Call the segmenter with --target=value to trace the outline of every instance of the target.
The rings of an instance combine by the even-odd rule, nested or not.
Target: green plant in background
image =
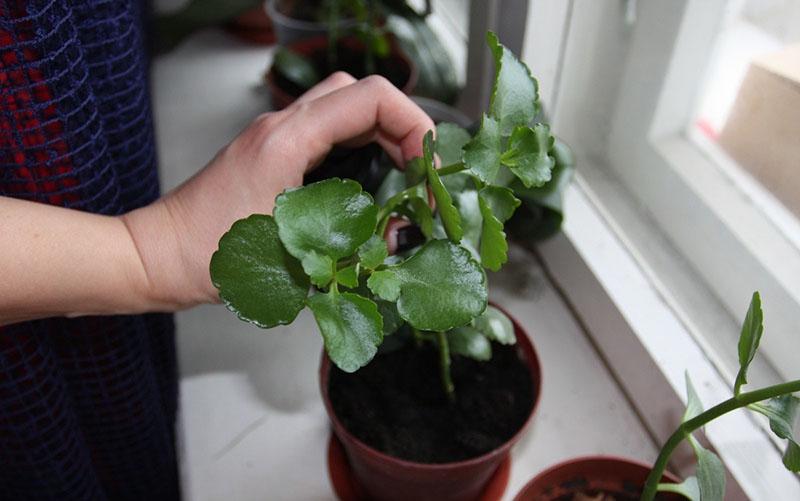
[[[328,25],[328,68],[334,68],[337,64],[337,47],[340,36],[339,30],[340,22],[343,16],[351,16],[355,21],[354,27],[348,30],[366,46],[364,66],[366,74],[372,74],[376,72],[376,59],[382,59],[388,57],[390,52],[390,45],[386,30],[381,26],[378,0],[325,0],[323,4],[324,15]]]
[[[475,136],[452,124],[439,124],[437,141],[429,131],[423,142],[423,157],[410,161],[404,173],[398,172],[382,186],[377,203],[354,181],[335,178],[288,190],[277,197],[273,215],[254,215],[236,222],[221,239],[210,265],[211,277],[224,303],[242,319],[265,328],[290,323],[307,306],[316,318],[329,357],[342,371],[353,372],[374,358],[385,336],[393,336],[402,325],[412,332],[416,344],[432,343],[439,349],[442,385],[449,398],[455,398],[450,373],[450,359],[453,353],[484,361],[491,358],[491,341],[512,345],[515,339],[511,321],[497,309],[487,306],[488,294],[485,268],[497,271],[508,258],[504,225],[521,203],[510,186],[541,187],[550,180],[559,154],[547,125],[533,122],[539,111],[538,88],[528,69],[489,32],[487,39],[496,61],[495,82],[489,108]],[[426,242],[402,255],[389,256],[383,236],[390,217],[404,216],[419,226]],[[435,169],[434,151],[447,166]],[[429,192],[437,202],[435,211],[428,204]]]
[[[716,454],[705,449],[692,434],[717,418],[736,409],[746,408],[769,417],[770,429],[779,437],[789,442],[782,460],[786,468],[794,472],[800,471],[800,447],[793,435],[793,427],[800,404],[800,399],[792,394],[800,390],[800,379],[752,391],[742,392],[742,386],[746,384],[748,367],[756,355],[763,331],[763,317],[760,297],[757,291],[753,296],[744,321],[738,345],[740,367],[734,384],[733,397],[704,411],[687,373],[686,379],[688,402],[681,424],[665,443],[647,480],[641,499],[645,501],[652,501],[658,491],[678,493],[694,501],[723,501],[725,491],[725,472],[723,464]],[[684,439],[688,441],[695,453],[697,460],[697,473],[680,484],[659,484],[671,454]]]

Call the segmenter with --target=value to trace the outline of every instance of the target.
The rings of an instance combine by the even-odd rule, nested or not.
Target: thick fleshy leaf
[[[689,375],[688,372],[685,372],[685,377],[687,396],[687,406],[681,421],[685,422],[695,417],[703,412],[703,406],[694,388]]]
[[[423,140],[424,164],[427,171],[427,177],[430,188],[436,202],[438,211],[448,237],[452,242],[457,242],[461,240],[463,234],[459,214],[457,210],[453,204],[451,196],[443,184],[434,167],[433,158],[432,131],[428,131]]]
[[[696,477],[692,476],[687,478],[684,482],[677,484],[668,483],[662,484],[658,484],[657,490],[661,492],[673,492],[681,495],[692,501],[701,501],[698,482]]]
[[[697,459],[697,466],[696,475],[701,501],[723,501],[724,499],[726,476],[723,464],[716,454],[702,447],[697,440],[690,436],[689,441],[693,448]]]
[[[263,328],[269,328],[278,325],[291,323],[302,309],[310,286],[309,279],[303,271],[301,263],[289,254],[279,240],[278,229],[272,217],[265,215],[252,215],[233,224],[220,240],[218,250],[213,254],[210,265],[211,280],[227,308],[236,313],[242,319]]]
[[[383,330],[384,336],[388,336],[396,332],[404,323],[403,319],[400,317],[394,302],[384,300],[372,293],[367,284],[367,280],[362,276],[358,287],[353,290],[353,292],[372,301],[377,305],[379,313],[383,320]]]
[[[527,66],[523,63],[509,50],[499,43],[497,36],[490,31],[487,35],[487,42],[495,59],[495,80],[490,103],[490,115],[499,121],[503,135],[509,135],[513,129],[519,126],[529,126],[537,116],[539,106],[537,81],[532,77]]]
[[[796,472],[800,471],[800,447],[794,438],[793,433],[794,426],[800,407],[800,398],[787,394],[766,401],[753,404],[747,406],[752,410],[761,413],[769,418],[771,430],[779,437],[789,441],[786,451],[783,458],[783,462],[787,469]]]
[[[358,252],[359,260],[362,266],[368,269],[374,269],[381,265],[388,255],[388,249],[385,241],[377,235],[373,234],[370,239],[359,247]]]
[[[492,351],[490,342],[477,330],[469,326],[464,326],[452,330],[447,333],[448,342],[451,353],[462,355],[480,361],[486,361],[491,359]]]
[[[410,218],[419,226],[420,230],[426,238],[431,238],[433,233],[433,212],[427,200],[419,197],[412,197],[407,200],[407,204],[410,210]]]
[[[479,250],[482,232],[483,220],[480,210],[478,199],[478,193],[476,190],[468,189],[458,193],[455,198],[455,202],[460,214],[463,231],[463,237],[460,244],[469,250],[477,261],[481,258]]]
[[[465,129],[455,124],[447,122],[442,122],[436,125],[436,132],[435,151],[439,157],[442,166],[452,165],[462,161],[463,153],[462,149],[470,140],[471,136]]]
[[[482,218],[482,230],[480,242],[480,250],[481,262],[484,267],[493,271],[498,271],[507,260],[508,246],[505,233],[503,230],[503,223],[496,218],[484,198],[479,196],[479,206]]]
[[[386,269],[383,273],[392,274],[400,283],[400,291],[397,306],[401,317],[417,329],[431,331],[445,331],[465,325],[484,311],[487,304],[486,276],[482,268],[472,257],[469,251],[447,240],[433,240],[428,242],[416,253],[404,262]],[[371,290],[385,299],[392,296],[383,294],[386,283],[375,289],[375,272],[369,282]],[[385,282],[386,278],[382,276],[380,281]]]
[[[484,183],[490,184],[494,182],[501,165],[502,136],[500,132],[500,127],[497,121],[487,115],[483,115],[479,131],[470,142],[465,145],[463,159],[467,168]]]
[[[353,255],[358,247],[368,240],[374,232],[377,224],[378,208],[374,204],[370,195],[362,191],[361,186],[355,181],[332,178],[299,188],[287,190],[276,198],[274,217],[279,229],[280,238],[287,250],[298,259],[303,259],[308,252],[315,251],[336,260]]]
[[[738,345],[738,352],[740,367],[735,381],[734,390],[735,396],[740,393],[741,386],[747,383],[747,370],[757,351],[763,331],[763,314],[761,306],[760,294],[754,291],[742,328]]]
[[[537,124],[533,127],[519,127],[514,130],[510,138],[508,150],[502,154],[501,162],[509,168],[525,187],[541,187],[551,179],[553,169],[555,165],[555,160],[549,153],[555,140],[550,134],[548,125]]]
[[[417,185],[427,177],[426,161],[421,157],[416,157],[407,162],[404,173],[407,187],[411,187]]]
[[[480,190],[480,196],[488,206],[493,214],[501,223],[505,223],[514,213],[516,209],[522,202],[514,196],[514,192],[509,188],[497,186],[487,186]]]
[[[375,195],[375,203],[380,206],[384,206],[389,199],[398,193],[406,189],[406,181],[404,172],[397,169],[391,169],[389,171],[379,187]]]
[[[336,275],[336,279],[338,283],[348,288],[354,288],[358,286],[358,275],[360,266],[358,263],[353,265],[347,266],[337,271]]]
[[[302,260],[303,271],[310,277],[312,283],[319,287],[326,287],[333,277],[333,260],[328,256],[320,254],[315,251],[309,251]]]
[[[401,290],[401,283],[394,272],[389,270],[373,271],[367,282],[369,289],[376,295],[384,300],[394,302],[398,300]]]
[[[512,322],[503,312],[489,305],[484,312],[474,320],[471,325],[488,339],[498,342],[505,345],[511,345],[516,343],[516,338]]]
[[[320,328],[327,354],[340,369],[346,372],[353,372],[367,364],[375,355],[383,337],[383,322],[375,303],[361,296],[351,293],[335,293],[316,293],[306,300]]]

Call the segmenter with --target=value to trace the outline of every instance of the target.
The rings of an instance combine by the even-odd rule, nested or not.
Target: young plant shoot
[[[431,130],[424,138],[423,157],[411,161],[404,172],[393,171],[378,194],[379,204],[354,181],[335,178],[286,191],[277,197],[273,215],[254,215],[236,222],[220,241],[210,265],[211,278],[226,306],[242,319],[264,328],[291,323],[303,308],[308,307],[316,318],[328,356],[342,371],[353,372],[374,358],[382,341],[406,324],[418,344],[429,342],[438,348],[442,385],[449,398],[455,398],[450,372],[450,357],[455,354],[486,361],[491,358],[491,341],[512,345],[516,340],[511,322],[501,311],[489,306],[485,268],[496,271],[508,260],[504,225],[520,203],[509,186],[539,187],[547,182],[565,147],[554,140],[547,125],[535,123],[539,108],[537,84],[526,67],[490,33],[486,36],[496,62],[495,80],[489,108],[475,136],[452,124],[440,124],[436,141]],[[390,217],[405,217],[419,227],[426,241],[401,256],[389,256],[383,235]],[[437,153],[446,168],[436,169],[433,153]],[[435,200],[435,211],[428,204],[429,191]]]
[[[788,441],[783,460],[786,469],[795,472],[800,471],[800,448],[792,433],[800,399],[792,394],[800,390],[800,380],[793,381],[743,393],[741,387],[747,383],[747,370],[756,354],[763,331],[763,318],[760,297],[757,291],[753,296],[743,324],[738,346],[740,367],[734,384],[733,397],[705,411],[687,374],[686,383],[688,396],[687,407],[679,427],[665,443],[647,480],[641,499],[645,501],[652,501],[658,491],[678,493],[694,501],[723,501],[725,491],[725,472],[722,462],[715,453],[704,448],[692,434],[715,419],[736,409],[746,408],[769,417],[770,429],[779,437]],[[659,484],[671,454],[683,440],[688,440],[695,453],[697,460],[696,474],[680,484]]]

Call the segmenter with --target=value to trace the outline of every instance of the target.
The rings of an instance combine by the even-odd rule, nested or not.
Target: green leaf
[[[689,477],[683,482],[679,484],[670,483],[658,484],[657,490],[661,492],[671,492],[679,494],[693,501],[701,501],[698,482],[696,477],[692,476]]]
[[[457,210],[454,206],[450,195],[439,177],[433,164],[432,141],[432,132],[428,131],[423,139],[424,164],[427,171],[427,179],[436,202],[438,211],[447,234],[448,238],[454,242],[460,241],[463,234],[459,214]]]
[[[427,174],[426,161],[421,157],[416,157],[406,163],[405,176],[406,186],[409,188],[418,184],[422,181],[427,178]]]
[[[411,218],[419,227],[421,231],[426,238],[431,238],[433,231],[433,212],[426,199],[418,197],[412,197],[407,200],[408,205],[411,210],[412,214]]]
[[[483,219],[480,210],[478,199],[478,192],[472,188],[456,193],[455,202],[460,214],[463,231],[463,236],[460,245],[468,249],[476,260],[480,259],[479,249],[483,223]]]
[[[555,165],[555,160],[549,153],[555,139],[550,135],[548,126],[543,124],[537,124],[533,127],[518,127],[513,131],[509,143],[509,149],[502,155],[501,160],[522,182],[525,187],[541,187],[551,179],[553,169]]]
[[[505,345],[512,345],[516,343],[516,338],[513,325],[510,319],[500,310],[491,306],[487,306],[486,310],[479,316],[473,320],[471,325],[488,339],[498,342]]]
[[[313,284],[319,287],[326,287],[333,277],[333,260],[328,256],[320,254],[314,251],[309,251],[302,260],[302,264],[304,272],[310,277]]]
[[[726,478],[724,466],[716,454],[704,448],[691,436],[689,436],[689,441],[693,448],[697,459],[697,467],[696,474],[701,501],[723,501],[724,499]]]
[[[697,416],[703,412],[703,406],[694,388],[690,378],[688,372],[685,372],[685,377],[687,396],[687,406],[684,414],[682,418],[682,423],[687,421]]]
[[[370,195],[362,191],[361,186],[355,181],[332,178],[302,187],[288,190],[277,197],[274,212],[274,217],[279,229],[280,238],[289,253],[301,260],[311,251],[326,255],[336,260],[353,255],[358,247],[369,239],[376,230],[378,209],[374,204]]]
[[[388,251],[386,243],[382,238],[377,235],[373,234],[367,241],[359,247],[358,254],[361,265],[368,269],[374,269],[381,265],[388,255]]]
[[[312,311],[320,329],[327,354],[340,369],[346,372],[353,372],[367,364],[375,355],[383,337],[383,324],[382,319],[374,302],[353,293],[318,293],[308,298],[307,302]]]
[[[391,169],[389,171],[379,187],[375,195],[375,203],[380,206],[384,206],[391,197],[406,189],[405,173],[397,169]]]
[[[477,330],[469,326],[464,326],[452,330],[447,333],[449,346],[451,353],[462,355],[480,361],[487,361],[491,359],[492,351],[490,342]]]
[[[282,47],[275,52],[273,63],[276,72],[292,83],[303,89],[309,89],[315,85],[320,81],[319,75],[311,60],[299,54]]]
[[[336,279],[338,283],[348,288],[354,288],[358,286],[358,275],[360,266],[358,263],[343,268],[337,271],[336,275]]]
[[[369,278],[367,284],[370,290],[379,297],[387,301],[395,302],[399,298],[401,290],[401,282],[392,270],[374,271]]]
[[[389,336],[396,332],[404,323],[397,310],[395,303],[384,300],[372,293],[367,284],[367,280],[362,276],[359,285],[352,292],[371,300],[377,305],[379,313],[383,320],[383,332],[384,336]]]
[[[483,222],[480,243],[480,250],[481,262],[484,267],[493,271],[498,271],[507,260],[508,245],[502,223],[495,217],[484,198],[479,196],[479,206]]]
[[[482,268],[471,256],[470,252],[462,247],[446,240],[432,240],[423,245],[418,252],[402,263],[390,267],[385,270],[385,274],[392,274],[400,284],[400,290],[397,305],[400,316],[416,329],[431,331],[445,331],[465,325],[484,311],[487,304],[486,276]],[[375,290],[375,272],[369,282],[371,290],[386,300],[392,295],[382,293],[387,291],[384,283]],[[386,282],[385,276],[381,276],[380,282]]]
[[[304,300],[308,293],[310,283],[299,262],[285,250],[278,236],[278,229],[272,217],[265,215],[254,215],[238,221],[220,238],[218,250],[212,256],[210,266],[211,281],[219,291],[220,298],[229,310],[233,311],[242,319],[263,328],[291,323],[304,306]]]
[[[514,213],[516,209],[522,202],[514,196],[514,192],[509,188],[497,186],[487,186],[480,190],[480,196],[488,206],[491,211],[494,215],[501,223],[505,223]]]
[[[769,418],[771,430],[779,437],[789,441],[786,451],[783,458],[784,465],[791,471],[795,472],[800,471],[800,448],[794,438],[793,433],[794,426],[800,407],[800,398],[788,394],[770,399],[764,402],[755,403],[748,406],[751,410],[761,413]]]
[[[761,306],[760,294],[754,291],[741,331],[738,347],[738,351],[740,367],[735,381],[734,390],[734,395],[739,395],[741,386],[747,383],[747,370],[757,351],[763,331],[763,314]]]
[[[463,157],[466,167],[483,182],[489,184],[494,182],[501,164],[502,138],[498,122],[486,115],[482,116],[480,129],[470,142],[465,145]]]
[[[497,36],[490,31],[487,35],[487,42],[495,59],[495,80],[490,103],[490,115],[499,121],[502,134],[507,136],[514,129],[519,126],[527,126],[532,123],[538,113],[539,103],[537,82],[531,75],[527,66],[516,58],[512,52],[499,43]]]
[[[442,122],[436,125],[436,132],[435,151],[439,157],[441,165],[445,166],[455,164],[462,161],[463,153],[462,149],[471,139],[469,132],[455,124],[447,122]]]

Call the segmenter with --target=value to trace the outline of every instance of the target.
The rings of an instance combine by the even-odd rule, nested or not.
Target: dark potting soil
[[[333,67],[329,65],[326,48],[314,52],[308,56],[321,79],[337,71],[344,71],[359,79],[367,77],[364,48],[363,44],[352,39],[347,39],[337,45],[337,54],[336,63]],[[398,57],[390,54],[387,58],[375,58],[375,73],[384,76],[396,87],[401,88],[407,83],[410,76],[407,64],[400,61]],[[278,86],[292,96],[298,97],[304,93],[307,89],[295,84],[276,72],[276,82]]]
[[[633,494],[629,492],[621,493],[623,492],[593,491],[581,491],[580,493],[564,495],[554,499],[551,501],[638,501],[641,496],[641,489],[639,489],[639,494]],[[663,501],[673,499],[660,493],[655,496],[655,501]]]
[[[489,362],[479,362],[460,356],[453,357],[452,372],[457,397],[451,404],[446,397],[440,383],[437,353],[430,345],[419,348],[409,345],[392,352],[380,354],[367,366],[350,375],[332,366],[329,382],[329,395],[334,411],[347,430],[359,439],[374,448],[397,458],[426,463],[444,463],[474,458],[495,449],[513,436],[524,424],[534,402],[533,386],[529,371],[513,346],[504,346],[493,343],[493,356]]]

